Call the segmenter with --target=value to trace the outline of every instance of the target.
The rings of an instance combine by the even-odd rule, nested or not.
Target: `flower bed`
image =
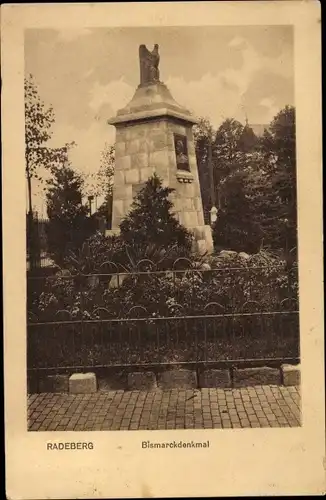
[[[209,265],[188,261],[188,269],[173,269],[150,272],[131,271],[118,274],[104,274],[99,272],[91,275],[62,273],[45,279],[29,280],[28,306],[29,322],[34,324],[28,326],[29,366],[88,366],[99,365],[177,362],[270,357],[298,357],[299,344],[297,268],[287,269],[283,263],[260,254],[245,260],[232,254],[226,258],[213,257]]]

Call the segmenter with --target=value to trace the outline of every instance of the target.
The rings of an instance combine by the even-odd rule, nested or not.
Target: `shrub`
[[[80,249],[74,252],[70,252],[65,259],[66,267],[73,273],[82,273],[84,274],[117,272],[117,265],[125,260],[125,251],[121,239],[117,236],[107,237],[98,231],[84,242]],[[115,265],[112,264],[113,261]]]
[[[296,268],[288,270],[280,260],[262,252],[245,260],[236,255],[227,258],[217,257],[211,259],[212,271],[186,270],[182,272],[167,271],[156,273],[137,273],[135,268],[120,275],[107,276],[91,279],[80,276],[70,277],[59,274],[54,278],[49,278],[41,292],[35,294],[29,309],[46,320],[54,316],[58,310],[67,310],[72,317],[80,317],[97,318],[99,308],[104,308],[107,317],[126,317],[133,306],[138,306],[137,310],[145,308],[145,316],[162,316],[199,315],[225,313],[237,313],[255,311],[275,311],[281,308],[297,308],[298,289]],[[282,302],[287,299],[283,307]]]
[[[131,211],[122,221],[120,225],[122,241],[126,244],[141,251],[144,248],[150,243],[158,247],[167,249],[176,246],[186,254],[190,254],[192,239],[190,234],[175,218],[171,213],[172,203],[168,198],[174,189],[163,187],[161,179],[155,174],[147,181],[144,188],[137,195],[131,207]]]

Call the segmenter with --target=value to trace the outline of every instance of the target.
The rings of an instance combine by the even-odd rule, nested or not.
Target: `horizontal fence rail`
[[[230,359],[245,360],[250,353],[251,358],[298,358],[298,312],[280,312],[278,313],[266,313],[227,315],[189,316],[149,319],[145,318],[35,323],[29,323],[28,364],[30,368],[77,367],[86,366],[139,365],[153,363],[222,361]]]
[[[116,263],[106,262],[96,274],[61,272],[55,276],[43,277],[29,277],[27,282],[28,290],[28,370],[79,369],[86,367],[146,366],[150,364],[219,363],[252,359],[279,360],[299,359],[299,324],[297,278],[297,268],[289,270],[283,267],[269,267],[198,269],[141,270],[141,266],[121,273]],[[143,259],[140,265],[150,265],[147,259]]]

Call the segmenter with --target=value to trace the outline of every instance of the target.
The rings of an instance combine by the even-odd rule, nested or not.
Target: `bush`
[[[128,317],[130,310],[136,306],[138,312],[144,307],[146,317],[161,316],[197,315],[259,311],[272,311],[297,308],[298,285],[296,267],[288,270],[281,260],[262,252],[245,260],[236,255],[227,258],[217,257],[211,258],[212,270],[205,271],[192,269],[181,272],[166,271],[157,273],[140,274],[134,269],[119,275],[92,277],[77,276],[73,277],[60,275],[48,279],[41,292],[35,293],[29,309],[45,320],[52,320],[58,310],[65,310],[74,318],[84,317],[98,319],[99,315],[98,308],[104,308],[106,317]],[[104,252],[103,258],[111,257]]]
[[[192,242],[192,238],[190,234],[175,218],[170,212],[172,208],[173,204],[168,198],[174,189],[163,187],[162,182],[155,173],[147,182],[144,187],[137,195],[132,205],[130,213],[124,218],[120,225],[121,235],[122,241],[127,245],[137,249],[139,251],[147,247],[148,242],[160,248],[168,249],[176,246],[186,254],[189,255]]]
[[[73,273],[81,273],[85,274],[112,273],[118,271],[118,264],[125,261],[125,251],[120,237],[116,236],[107,237],[98,231],[85,241],[79,250],[73,252],[69,252],[65,259],[65,264],[68,270]]]
[[[260,227],[249,218],[242,217],[240,225],[239,220],[239,214],[230,212],[227,210],[221,210],[218,215],[218,218],[213,227],[213,237],[215,248],[224,248],[240,252],[242,251],[252,253],[258,252],[262,241],[262,233]]]
[[[189,255],[185,249],[170,245],[168,248],[158,246],[152,243],[141,246],[132,246],[125,243],[120,236],[115,236],[107,237],[98,232],[86,240],[79,251],[74,252],[70,251],[64,261],[67,270],[74,274],[78,273],[87,274],[99,274],[123,272],[151,271],[172,269],[176,264],[178,269],[185,269],[193,267],[198,260],[195,255]]]

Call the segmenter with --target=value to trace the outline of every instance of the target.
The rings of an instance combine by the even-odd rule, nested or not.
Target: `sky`
[[[160,78],[168,87],[176,101],[190,110],[196,117],[207,117],[216,128],[227,118],[234,118],[244,123],[246,116],[251,124],[268,124],[278,111],[286,105],[294,105],[293,31],[291,26],[243,26],[99,28],[70,29],[65,31],[49,29],[29,30],[25,31],[25,74],[31,73],[36,81],[41,99],[48,105],[53,105],[55,116],[51,145],[59,146],[71,141],[77,142],[69,157],[73,167],[87,174],[97,171],[100,164],[100,156],[105,144],[114,145],[115,128],[107,124],[107,120],[130,101],[139,83],[139,64],[138,49],[140,44],[145,44],[151,50],[156,42],[160,46]],[[41,216],[45,216],[44,196],[40,187],[34,186],[33,203]]]

